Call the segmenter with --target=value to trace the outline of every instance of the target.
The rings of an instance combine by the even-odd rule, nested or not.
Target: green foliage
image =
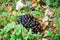
[[[3,12],[2,8],[0,8],[0,12]]]
[[[47,34],[47,36],[53,39],[54,40],[59,40],[60,36],[60,32],[59,32],[56,34],[53,33],[53,31],[48,31]]]
[[[12,5],[12,9],[15,9],[16,3],[18,0],[0,0],[0,5],[2,5],[3,3],[4,7],[7,5]]]
[[[57,25],[59,32],[60,30],[60,17],[58,13],[56,11],[55,16],[57,20],[56,21],[56,27]]]
[[[31,12],[32,15],[37,16],[43,17],[44,13],[40,11],[39,7],[40,9],[40,6],[37,6],[35,9],[36,11]]]
[[[13,3],[17,1],[18,0],[0,0],[0,3],[4,3],[2,4],[7,3],[8,4],[9,3]]]
[[[48,30],[47,35],[52,38],[54,37],[54,35],[53,31],[49,31]]]
[[[59,40],[60,36],[60,32],[59,32],[55,35],[54,39],[56,40]]]
[[[1,30],[0,35],[1,35],[3,40],[7,40],[5,39],[10,40],[19,40],[17,39],[22,40],[31,40],[35,39],[40,40],[41,38],[41,37],[40,33],[34,34],[33,35],[31,29],[26,33],[24,33],[25,28],[20,24],[16,26],[18,27],[16,29],[14,25],[16,23],[14,22],[11,23],[7,24],[7,26],[3,27],[5,28]],[[11,32],[11,33],[10,34],[10,32]]]
[[[46,4],[49,6],[54,7],[58,7],[58,6],[60,2],[60,0],[46,0]]]
[[[12,13],[8,12],[3,12],[0,14],[0,18],[1,17],[4,19],[0,19],[0,23],[2,23],[0,25],[4,25],[4,26],[8,24],[9,22],[10,24],[10,19],[14,21],[16,21],[16,19],[18,16],[18,14],[14,15]]]
[[[60,31],[60,21],[56,22],[56,25],[59,29]]]

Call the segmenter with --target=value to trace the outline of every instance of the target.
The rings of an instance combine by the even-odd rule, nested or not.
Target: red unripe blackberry
[[[23,26],[24,27],[27,29],[31,28],[33,32],[34,33],[41,32],[41,27],[40,23],[36,21],[36,17],[35,19],[32,15],[28,14],[24,14],[26,15],[19,16],[18,20],[17,21],[19,25],[21,23]]]

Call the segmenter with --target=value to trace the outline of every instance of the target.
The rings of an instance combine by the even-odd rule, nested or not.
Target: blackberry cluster
[[[35,18],[29,14],[24,14],[26,15],[19,16],[19,19],[17,21],[19,25],[21,23],[23,26],[24,27],[27,29],[30,28],[32,29],[33,33],[41,32],[41,27],[40,23],[36,21],[36,18]]]

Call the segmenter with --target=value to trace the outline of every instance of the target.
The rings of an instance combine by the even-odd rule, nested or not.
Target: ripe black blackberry
[[[40,23],[36,21],[36,18],[35,18],[29,14],[24,14],[26,15],[19,16],[19,19],[17,21],[19,25],[21,23],[23,26],[24,27],[27,29],[31,28],[33,32],[34,33],[41,32],[41,27]]]

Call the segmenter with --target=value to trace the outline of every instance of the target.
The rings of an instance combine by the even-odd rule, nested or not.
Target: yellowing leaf
[[[13,20],[10,18],[8,18],[12,24]]]
[[[56,26],[54,29],[54,34],[56,34],[58,30],[58,28]]]
[[[9,6],[9,12],[13,11],[12,10],[12,6]]]
[[[11,12],[12,10],[12,6],[8,6],[5,10],[7,12]]]
[[[56,24],[53,24],[53,27],[56,27]]]
[[[37,0],[32,0],[33,3],[32,6],[33,7],[37,6],[38,4]]]
[[[12,15],[16,15],[16,11],[12,11]]]
[[[4,9],[4,5],[2,4],[1,8]]]
[[[48,22],[44,22],[43,24],[43,28],[41,29],[45,30],[48,24]]]

